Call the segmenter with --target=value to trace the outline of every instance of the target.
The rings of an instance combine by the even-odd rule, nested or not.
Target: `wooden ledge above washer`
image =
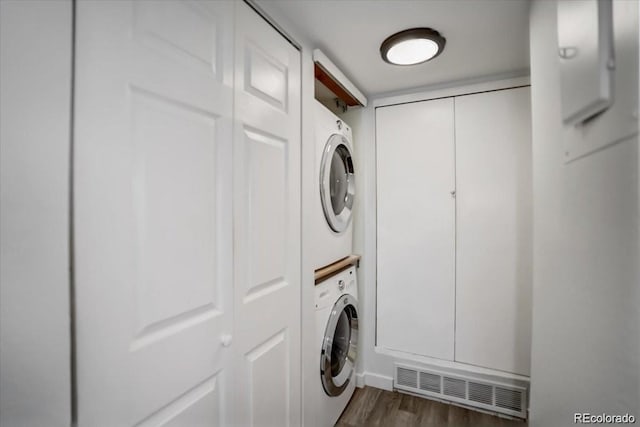
[[[316,270],[314,275],[315,283],[316,285],[321,282],[330,277],[354,265],[357,266],[361,257],[360,255],[350,255],[336,262]]]
[[[356,106],[367,107],[367,99],[364,95],[338,68],[323,52],[318,49],[314,49],[312,54],[314,62],[314,71],[315,79],[323,85],[347,106]]]

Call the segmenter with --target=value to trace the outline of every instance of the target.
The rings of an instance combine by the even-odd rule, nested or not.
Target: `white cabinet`
[[[385,348],[485,367],[518,374],[529,375],[531,291],[531,161],[529,88],[525,87],[376,108],[378,273],[377,290],[377,345]]]
[[[453,98],[377,108],[376,113],[377,177],[377,200],[378,204],[377,229],[378,248],[377,327],[377,345],[388,348],[445,359],[452,359],[454,354],[454,235],[455,231],[454,216],[455,203],[451,193],[455,188]]]
[[[514,89],[455,97],[457,211],[456,220],[456,360],[462,362],[525,375],[529,375],[530,349],[532,259],[532,176],[530,106],[530,88],[525,87]]]
[[[300,139],[300,53],[243,2],[213,2],[121,1],[117,2],[78,2],[76,9],[76,54],[74,166],[75,292],[77,340],[77,424],[89,426],[160,425],[190,426],[249,425],[259,421],[274,425],[300,424],[300,309],[300,249]]]

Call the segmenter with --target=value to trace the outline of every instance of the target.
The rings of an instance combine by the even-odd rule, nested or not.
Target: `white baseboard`
[[[356,386],[362,388],[360,387],[369,386],[385,390],[392,391],[393,389],[393,377],[384,376],[368,372],[364,372],[356,374]]]
[[[356,387],[361,388],[365,386],[364,373],[357,373],[356,376]]]

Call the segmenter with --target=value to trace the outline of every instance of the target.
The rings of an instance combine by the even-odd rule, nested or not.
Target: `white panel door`
[[[234,253],[235,315],[234,360],[236,365],[237,405],[237,426],[295,426],[300,425],[300,206],[300,53],[243,2],[236,2],[235,71],[234,206]]]
[[[456,120],[457,202],[456,361],[527,375],[530,367],[532,252],[532,176],[530,106],[530,91],[527,87],[465,96],[455,98]]]
[[[455,201],[451,193],[455,187],[453,98],[376,108],[377,184],[377,346],[449,360],[454,356],[454,250],[455,232],[454,217]]]
[[[223,2],[190,1],[77,1],[74,199],[78,425],[85,426],[196,426],[229,425],[224,407],[228,385],[235,381],[224,368],[230,365],[230,350],[221,345],[220,336],[231,332],[232,308],[231,153],[233,3]]]

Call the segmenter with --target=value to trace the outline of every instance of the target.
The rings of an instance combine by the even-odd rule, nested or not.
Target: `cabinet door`
[[[454,189],[454,122],[453,98],[376,108],[377,185],[377,345],[396,350],[450,360],[454,354],[454,217],[455,201],[451,193]]]
[[[455,97],[456,122],[457,202],[457,228],[456,341],[456,361],[525,375],[529,375],[530,351],[532,256],[531,223],[532,206],[530,92],[528,87]]]
[[[232,2],[102,1],[76,3],[76,67],[74,164],[75,296],[77,339],[77,372],[78,426],[210,426],[231,424],[222,407],[229,389],[237,380],[229,371],[231,356],[220,340],[232,327],[231,196],[229,190],[232,180],[229,158],[231,148],[233,95]]]
[[[233,151],[234,183],[234,310],[235,316],[234,359],[237,393],[233,400],[237,414],[234,426],[266,425],[271,426],[300,426],[300,318],[300,238],[300,52],[243,2],[236,2],[237,13],[235,47],[235,122]]]

